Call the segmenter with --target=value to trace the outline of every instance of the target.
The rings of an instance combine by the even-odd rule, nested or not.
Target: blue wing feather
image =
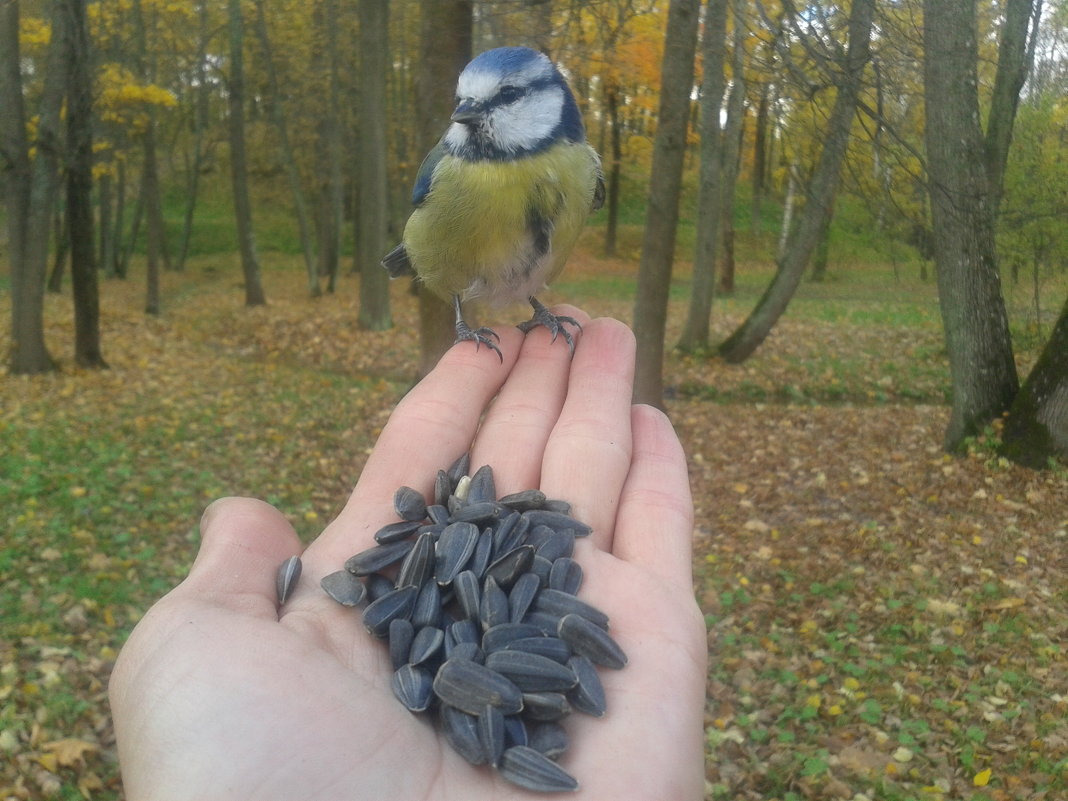
[[[434,170],[446,152],[443,143],[439,142],[424,159],[418,171],[413,189],[412,202],[414,206],[419,206],[424,202],[431,189],[432,177]]]

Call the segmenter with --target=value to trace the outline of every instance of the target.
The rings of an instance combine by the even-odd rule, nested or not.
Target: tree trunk
[[[193,103],[193,154],[187,170],[186,189],[186,202],[183,217],[183,224],[179,249],[175,264],[175,270],[183,271],[189,251],[198,193],[199,181],[203,160],[203,146],[204,136],[208,123],[210,89],[207,79],[207,46],[211,34],[208,17],[208,5],[206,0],[202,0],[198,4],[198,41],[194,73],[196,80]]]
[[[472,55],[473,23],[473,0],[440,0],[423,4],[420,37],[421,58],[415,78],[415,145],[420,155],[429,152],[446,129],[454,106],[456,79]],[[427,374],[453,342],[455,335],[451,306],[425,290],[417,282],[420,317],[420,375]]]
[[[229,46],[231,66],[229,88],[229,130],[231,173],[234,201],[235,219],[245,287],[245,306],[265,305],[266,300],[260,278],[260,269],[256,255],[248,187],[247,161],[245,139],[243,49],[244,27],[240,0],[228,0],[228,20]]]
[[[622,152],[619,107],[619,88],[613,85],[606,89],[605,95],[607,123],[610,129],[611,141],[611,155],[608,166],[607,187],[607,217],[604,250],[605,257],[615,257],[617,253],[617,243]]]
[[[105,276],[113,276],[115,269],[114,263],[113,208],[113,180],[110,170],[102,172],[97,183],[98,191],[99,236],[98,257],[98,267],[103,269]]]
[[[703,56],[703,73],[700,108],[701,158],[695,251],[689,309],[679,344],[680,349],[690,351],[707,349],[709,341],[710,318],[714,291],[719,228],[722,215],[722,196],[721,173],[723,147],[720,119],[725,83],[724,69],[726,26],[726,0],[709,0],[704,27]]]
[[[635,401],[661,407],[663,403],[663,361],[668,299],[676,238],[680,192],[693,80],[699,9],[698,0],[671,0],[664,43],[658,124],[654,142],[647,215],[640,261],[634,319],[637,353],[635,384]]]
[[[751,209],[751,231],[755,234],[759,233],[762,213],[762,204],[764,192],[766,188],[768,111],[770,90],[770,83],[764,83],[762,87],[756,114],[753,149],[753,161],[751,181],[752,188]]]
[[[385,330],[392,326],[389,296],[389,278],[380,261],[387,251],[388,219],[388,204],[386,122],[386,75],[389,67],[388,52],[388,0],[359,0],[360,39],[360,66],[358,168],[361,196],[358,218],[357,264],[360,270],[360,298],[358,321],[361,327],[371,330]]]
[[[1004,4],[1004,16],[999,39],[998,60],[984,144],[985,165],[990,186],[993,217],[997,220],[1003,188],[1003,179],[1021,90],[1033,66],[1035,42],[1037,38],[1042,9],[1042,0],[1007,0]]]
[[[832,198],[828,213],[823,222],[812,258],[812,267],[810,273],[810,280],[814,282],[823,282],[826,278],[829,258],[830,230],[834,212],[834,199]]]
[[[19,6],[17,0],[0,0],[0,115],[0,153],[4,167],[3,182],[6,192],[12,302],[10,368],[12,373],[29,374],[50,371],[55,365],[45,345],[43,305],[50,228],[58,181],[58,165],[60,145],[60,115],[65,87],[65,62],[68,50],[67,34],[58,2],[53,3],[53,26],[39,107],[33,159],[26,131],[26,112],[23,98],[19,40]]]
[[[1019,388],[996,258],[992,192],[986,172],[978,102],[976,10],[974,0],[925,0],[923,24],[926,125],[925,136],[929,192],[931,199],[936,272],[952,382],[952,411],[944,442],[947,451],[960,451],[966,439],[1009,408]]]
[[[145,312],[151,315],[159,315],[161,310],[160,287],[160,267],[163,233],[160,226],[161,219],[152,212],[153,198],[158,199],[160,194],[156,153],[155,126],[154,113],[150,111],[148,126],[143,135],[144,162],[142,167],[141,204],[147,216],[146,233],[146,289]]]
[[[723,244],[723,260],[720,275],[719,292],[724,295],[733,294],[735,283],[734,217],[735,197],[740,161],[739,154],[744,133],[745,103],[744,62],[745,50],[745,23],[746,4],[744,0],[731,0],[731,14],[733,27],[732,42],[732,82],[727,104],[727,114],[723,137],[723,162],[721,170],[722,185],[721,237]]]
[[[334,293],[339,267],[344,173],[340,123],[340,68],[338,46],[338,15],[337,0],[322,0],[318,14],[325,41],[325,68],[329,76],[329,85],[327,111],[319,127],[317,141],[320,180],[317,221],[318,238],[317,257],[317,273],[327,279],[327,292]]]
[[[57,192],[57,200],[53,212],[52,236],[55,243],[51,269],[46,286],[48,294],[60,294],[62,290],[63,279],[70,251],[70,237],[67,225],[68,217],[64,211],[61,192]]]
[[[317,297],[322,293],[318,278],[318,268],[306,201],[296,160],[289,137],[282,105],[282,96],[267,26],[263,0],[256,0],[256,32],[261,46],[268,79],[270,115],[280,141],[282,160],[293,201],[308,281],[309,295]]]
[[[1062,465],[1068,465],[1068,301],[1067,299],[1052,334],[1030,374],[1012,404],[1002,434],[1002,452],[1012,460],[1035,469],[1048,468],[1051,459],[1058,459]]]
[[[786,254],[780,262],[776,275],[748,319],[719,348],[720,353],[727,362],[737,363],[746,359],[759,347],[787,307],[799,284],[826,220],[830,216],[841,167],[846,152],[858,94],[870,51],[870,35],[874,12],[874,0],[854,0],[848,22],[848,50],[841,72],[834,105],[829,119],[823,147],[808,189],[808,196],[797,231],[790,236]]]
[[[95,368],[108,367],[101,353],[99,296],[94,244],[94,226],[92,204],[92,71],[87,23],[86,0],[64,0],[70,34],[70,54],[67,77],[67,227],[71,252],[71,271],[75,332],[75,362],[82,367]]]

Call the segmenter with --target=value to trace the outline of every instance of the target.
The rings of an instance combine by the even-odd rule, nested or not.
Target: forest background
[[[1046,360],[1052,406],[1042,448],[1011,452],[1002,441],[1015,393],[951,431],[967,384],[956,369],[941,277],[948,272],[926,155],[927,31],[921,2],[482,2],[21,2],[1,2],[5,213],[11,326],[0,338],[12,358],[0,380],[0,510],[5,526],[0,733],[3,797],[114,797],[120,792],[103,690],[116,650],[147,605],[185,573],[194,549],[196,509],[215,495],[244,491],[277,502],[307,539],[338,509],[391,405],[443,342],[430,304],[386,283],[377,261],[399,235],[418,163],[445,125],[457,71],[472,51],[521,42],[544,49],[565,68],[606,168],[610,203],[592,221],[554,297],[634,323],[642,349],[659,352],[653,398],[670,412],[688,449],[698,518],[695,588],[709,621],[712,658],[706,716],[708,798],[1053,798],[1068,791],[1065,666],[1068,476],[1049,456],[1062,447],[1068,288],[1065,3],[945,2],[971,28],[977,141],[988,143],[1008,27],[1023,14],[1023,73],[1002,176],[989,184],[991,267],[1011,338],[1013,375],[1030,376]],[[680,75],[676,225],[653,230],[654,180],[671,172],[663,75]],[[799,280],[751,352],[734,359],[725,348],[791,269]],[[820,178],[839,99],[851,92],[844,151],[826,194]],[[866,54],[853,69],[849,60],[864,7],[871,12]],[[663,289],[663,317],[635,302],[647,280]],[[997,308],[963,302],[982,319],[997,319]],[[28,166],[34,191],[20,195],[20,166]],[[74,340],[74,359],[53,357]],[[29,348],[22,325],[40,328]],[[12,235],[21,208],[28,228]]]

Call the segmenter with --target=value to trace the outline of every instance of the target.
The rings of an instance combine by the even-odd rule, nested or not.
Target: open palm
[[[574,359],[542,329],[525,338],[515,330],[501,332],[505,363],[465,342],[448,352],[438,367],[398,404],[342,514],[301,554],[305,568],[299,586],[280,612],[275,600],[275,570],[302,546],[280,512],[249,498],[215,502],[203,515],[201,550],[187,580],[154,606],[131,635],[112,676],[111,699],[127,798],[364,799],[502,799],[535,797],[483,767],[473,767],[452,750],[428,718],[409,713],[392,695],[387,650],[362,628],[359,611],[340,607],[319,588],[319,578],[340,568],[347,557],[373,544],[373,532],[393,519],[392,493],[402,483],[430,493],[435,472],[470,448],[473,467],[491,464],[500,495],[534,487],[571,502],[574,516],[594,527],[592,536],[576,543],[575,556],[586,573],[580,596],[609,614],[613,636],[629,655],[622,671],[600,671],[609,706],[603,719],[574,714],[564,722],[573,744],[560,763],[579,780],[582,799],[691,800],[701,797],[703,694],[706,652],[703,626],[693,598],[690,560],[692,512],[683,453],[667,419],[653,408],[630,405],[634,343],[626,326],[565,309],[585,324]]]

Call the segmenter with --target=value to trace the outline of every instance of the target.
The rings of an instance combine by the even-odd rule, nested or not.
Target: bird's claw
[[[575,345],[573,337],[569,331],[564,327],[565,323],[575,326],[578,330],[582,330],[581,324],[573,317],[562,315],[555,315],[543,306],[535,307],[534,315],[530,320],[520,323],[517,327],[525,334],[540,325],[545,327],[550,331],[552,343],[556,341],[558,335],[562,335],[569,348],[570,354],[574,355]]]
[[[473,341],[476,345],[476,352],[480,345],[485,345],[497,354],[500,361],[503,363],[503,354],[493,340],[499,341],[499,336],[491,329],[487,327],[481,327],[477,329],[472,329],[465,323],[461,320],[456,325],[456,329],[457,337],[454,344],[466,341]]]

